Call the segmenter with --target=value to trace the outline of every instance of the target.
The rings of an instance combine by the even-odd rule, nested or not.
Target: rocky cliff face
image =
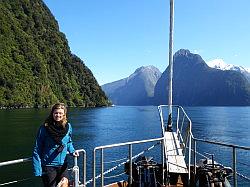
[[[200,106],[209,105],[207,106],[216,105],[214,106],[223,105],[250,105],[250,86],[247,80],[241,73],[234,71],[224,71],[212,68],[209,67],[199,55],[190,53],[188,50],[182,50],[177,51],[174,57],[174,65],[173,72],[174,70],[173,85],[173,103],[181,105],[193,106],[202,105]],[[168,92],[168,68],[164,72],[161,77],[158,81],[155,87],[155,97],[154,104],[167,104]]]

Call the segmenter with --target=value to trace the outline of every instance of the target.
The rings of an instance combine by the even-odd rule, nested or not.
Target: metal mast
[[[169,109],[168,120],[167,131],[172,131],[172,90],[173,72],[173,36],[174,18],[174,0],[170,0],[170,18],[169,35],[169,95],[168,101]]]

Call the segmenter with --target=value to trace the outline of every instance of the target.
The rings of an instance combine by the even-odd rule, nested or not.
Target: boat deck
[[[185,161],[180,144],[179,140],[178,140],[176,132],[165,132],[165,145],[167,145],[166,148],[166,154],[168,162],[168,167],[169,167],[168,171],[171,173],[188,173],[187,167]]]

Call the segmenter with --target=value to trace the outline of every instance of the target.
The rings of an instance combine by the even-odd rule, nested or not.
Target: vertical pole
[[[163,115],[162,106],[160,106],[159,109],[159,113],[161,122],[162,132],[162,136],[164,136],[165,129],[164,124]]]
[[[165,186],[165,179],[164,170],[165,172],[164,168],[165,164],[165,160],[164,155],[165,157],[164,150],[165,152],[164,138],[162,141],[162,149],[161,147],[162,151],[161,149],[162,153],[162,185]]]
[[[96,179],[95,181],[96,171],[95,169],[96,165],[96,159],[95,161],[96,153],[94,148],[93,155],[93,187],[97,186],[96,185]]]
[[[170,0],[170,18],[169,35],[169,94],[168,101],[169,109],[168,122],[167,131],[172,131],[172,89],[173,71],[173,29],[174,23],[173,25],[174,17],[174,0]]]
[[[193,139],[194,143],[194,150],[193,154],[194,158],[194,175],[196,175],[196,141],[197,140]]]
[[[74,165],[73,169],[74,175],[74,186],[77,187],[79,186],[79,168],[77,164],[77,158],[75,155],[74,160]]]
[[[179,131],[180,133],[179,128],[179,122],[180,118],[179,120],[180,116],[180,109],[178,106],[177,110],[177,114],[176,125],[176,131],[178,139],[179,140],[180,140],[179,136],[180,138]]]
[[[191,173],[191,169],[190,171],[191,165],[191,151],[192,141],[191,134],[189,131],[189,146],[188,161],[188,184],[190,187]]]
[[[103,149],[101,149],[101,164],[100,162],[101,166],[101,187],[105,186],[104,185],[104,173],[103,175],[104,170],[103,157],[104,159],[103,153]]]
[[[142,187],[142,177],[141,166],[139,166],[139,187]]]
[[[129,187],[132,187],[132,144],[129,144]]]
[[[237,148],[233,147],[233,170],[234,174],[233,172],[234,180],[234,187],[237,187],[237,178],[236,163],[236,149]]]
[[[84,187],[86,184],[86,152],[87,151],[83,150],[83,181]]]

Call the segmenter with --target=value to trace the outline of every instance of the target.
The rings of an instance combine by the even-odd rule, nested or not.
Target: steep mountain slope
[[[146,105],[151,103],[151,99],[154,95],[154,87],[157,81],[160,77],[161,73],[158,69],[153,66],[148,66],[144,67],[141,67],[137,69],[134,73],[127,78],[117,81],[103,85],[102,87],[105,92],[109,98],[114,104],[119,105]]]
[[[250,105],[250,86],[247,80],[241,73],[234,71],[224,71],[212,68],[209,67],[199,55],[190,53],[188,50],[179,50],[174,56],[174,61],[173,94],[173,103],[187,106],[194,105]],[[155,87],[155,104],[167,103],[168,93],[167,94],[168,86],[168,77],[167,75],[168,69],[166,69],[157,83]]]
[[[217,59],[207,62],[208,66],[214,68],[219,69],[224,71],[225,70],[231,70],[236,71],[241,73],[246,77],[249,82],[250,82],[250,70],[247,68],[243,68],[245,67],[230,64],[226,64],[222,59]]]
[[[92,72],[88,69],[80,58],[71,53],[65,35],[59,31],[59,27],[56,20],[42,0],[19,0],[17,1],[0,1],[0,72],[0,107],[35,107],[48,106],[57,101],[65,102],[70,106],[100,106],[107,105],[108,101],[104,93],[93,76]]]

